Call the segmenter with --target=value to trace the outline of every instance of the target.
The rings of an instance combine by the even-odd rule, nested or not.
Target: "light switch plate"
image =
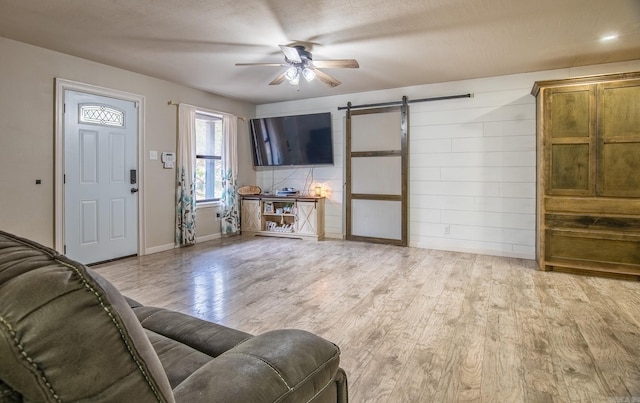
[[[149,159],[152,160],[157,160],[158,158],[158,152],[156,151],[150,151],[149,154]]]

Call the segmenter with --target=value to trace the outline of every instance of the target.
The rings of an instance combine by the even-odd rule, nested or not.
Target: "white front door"
[[[64,227],[65,253],[68,257],[86,264],[137,254],[138,236],[137,197],[138,183],[137,158],[138,128],[136,102],[65,90],[64,97]]]

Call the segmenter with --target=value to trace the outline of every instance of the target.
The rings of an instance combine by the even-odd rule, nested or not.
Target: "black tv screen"
[[[333,164],[331,112],[323,113],[252,119],[250,121],[250,129],[253,152],[254,166],[321,165]]]

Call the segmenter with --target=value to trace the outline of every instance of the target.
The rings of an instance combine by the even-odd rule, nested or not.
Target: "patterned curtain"
[[[196,109],[190,105],[180,104],[178,108],[178,143],[176,161],[177,189],[176,194],[176,226],[175,243],[182,246],[196,243],[195,224],[195,171],[194,167],[195,163],[195,119]]]
[[[235,234],[239,232],[239,207],[237,179],[238,164],[237,161],[237,117],[233,115],[223,114],[223,133],[222,176],[222,185],[223,189],[221,198],[222,208],[221,232],[223,235],[228,234]]]

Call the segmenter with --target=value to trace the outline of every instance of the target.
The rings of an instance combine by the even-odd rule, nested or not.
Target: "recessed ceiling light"
[[[614,40],[618,38],[618,35],[616,34],[610,34],[608,35],[602,36],[600,39],[601,42],[605,42]]]

